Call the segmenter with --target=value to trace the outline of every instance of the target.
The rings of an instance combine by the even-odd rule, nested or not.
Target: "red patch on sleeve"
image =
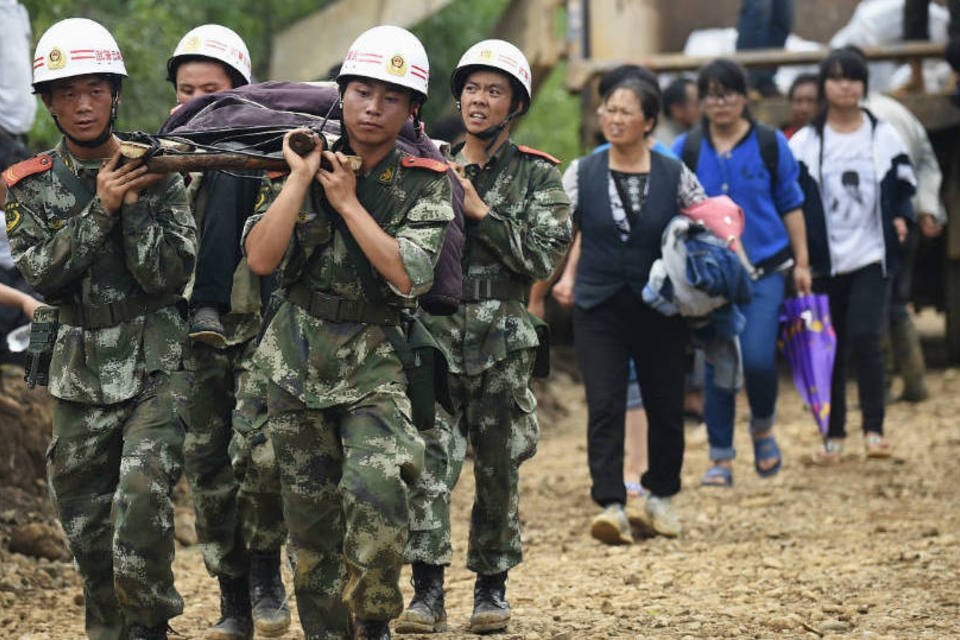
[[[4,182],[8,188],[12,187],[24,178],[36,174],[45,172],[52,168],[53,164],[53,158],[46,154],[41,154],[32,158],[22,161],[7,168],[2,174]]]
[[[406,156],[401,161],[402,166],[410,168],[411,167],[426,169],[439,173],[443,173],[445,174],[449,167],[446,163],[433,159],[413,156]]]
[[[266,176],[269,180],[273,181],[287,176],[291,172],[288,170],[284,171],[267,171]]]
[[[555,165],[562,163],[559,159],[546,152],[530,147],[523,145],[516,145],[519,151],[525,154],[543,158]]]

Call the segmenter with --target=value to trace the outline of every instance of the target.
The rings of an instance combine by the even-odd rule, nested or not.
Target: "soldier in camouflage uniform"
[[[404,310],[413,310],[418,296],[429,290],[447,223],[454,217],[445,163],[408,156],[395,147],[398,132],[426,98],[428,69],[427,55],[416,37],[399,27],[380,26],[363,33],[351,46],[339,75],[344,135],[335,149],[359,155],[364,165],[356,177],[343,154],[316,150],[301,159],[284,142],[284,155],[292,171],[281,185],[264,185],[264,201],[248,222],[244,241],[250,267],[259,274],[276,269],[286,300],[268,325],[253,362],[267,374],[268,430],[280,469],[284,512],[296,561],[294,581],[300,618],[307,640],[335,639],[356,638],[389,638],[388,621],[399,614],[403,605],[398,583],[408,531],[408,484],[421,472],[424,445],[412,422],[404,369],[389,336],[396,331]]]
[[[260,278],[250,271],[240,251],[240,235],[245,219],[253,212],[261,177],[212,171],[194,176],[189,187],[200,238],[198,261],[191,297],[193,317],[185,363],[187,371],[179,413],[185,424],[184,467],[197,517],[197,532],[207,570],[219,579],[221,619],[207,632],[206,640],[246,640],[253,637],[254,626],[261,636],[284,635],[291,621],[280,571],[280,551],[286,536],[280,499],[279,476],[271,445],[255,419],[243,419],[264,403],[254,395],[246,394],[245,406],[239,403],[238,389],[252,374],[249,362],[261,324],[262,299],[269,295],[272,278]],[[252,68],[244,41],[234,32],[218,24],[200,25],[184,35],[167,64],[169,80],[173,85],[181,105],[196,97],[248,84]],[[242,433],[234,429],[235,422],[244,425]],[[241,420],[231,418],[236,410]]]
[[[59,325],[50,366],[49,390],[53,398],[53,438],[48,454],[50,483],[59,514],[83,580],[87,637],[98,640],[154,640],[167,638],[167,620],[182,613],[182,600],[175,589],[171,565],[174,556],[172,487],[181,472],[183,433],[175,421],[171,385],[181,366],[181,347],[186,328],[178,305],[195,263],[196,232],[180,176],[148,175],[143,165],[119,165],[119,144],[112,131],[125,70],[115,40],[101,25],[86,19],[67,19],[52,26],[39,40],[33,84],[65,137],[55,149],[8,169],[3,175],[10,194],[5,210],[12,254],[25,279],[59,309]]]
[[[457,315],[423,318],[448,359],[455,410],[451,414],[438,406],[438,427],[426,433],[426,468],[413,493],[410,537],[405,559],[413,564],[415,595],[397,625],[398,632],[427,633],[445,630],[443,572],[451,560],[449,496],[460,475],[468,436],[474,449],[476,487],[467,557],[468,568],[477,573],[470,629],[478,634],[506,629],[511,614],[504,595],[507,571],[521,562],[518,474],[519,465],[535,453],[539,434],[534,395],[529,386],[539,343],[536,320],[527,312],[524,302],[532,281],[549,277],[571,241],[570,206],[552,156],[510,142],[510,121],[529,107],[531,75],[525,57],[514,45],[500,40],[487,40],[474,45],[463,55],[450,81],[467,132],[465,143],[452,151],[464,174],[466,231],[463,259],[465,296]]]

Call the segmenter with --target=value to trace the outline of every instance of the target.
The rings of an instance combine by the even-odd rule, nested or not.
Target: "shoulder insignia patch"
[[[2,174],[4,182],[8,188],[12,187],[25,177],[47,171],[52,168],[53,164],[52,157],[46,154],[41,154],[32,158],[22,161],[7,168]]]
[[[378,181],[383,184],[387,184],[388,185],[392,183],[395,174],[395,170],[394,166],[389,166],[382,172],[378,178]]]
[[[523,145],[517,145],[517,149],[524,154],[539,157],[545,159],[555,165],[562,163],[559,159],[546,152],[530,147]]]
[[[9,236],[20,224],[22,220],[22,215],[19,209],[19,203],[15,200],[9,200],[4,208],[4,213],[6,224],[6,232]]]
[[[402,166],[409,168],[420,168],[440,173],[445,173],[450,168],[446,163],[430,158],[407,156],[401,159]]]
[[[271,191],[271,186],[265,182],[261,187],[258,193],[253,209],[253,211],[257,211],[262,208],[265,203],[270,195]]]

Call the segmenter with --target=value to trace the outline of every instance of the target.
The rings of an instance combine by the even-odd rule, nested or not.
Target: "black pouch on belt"
[[[26,372],[25,379],[29,388],[33,388],[38,385],[46,387],[49,383],[49,369],[53,351],[59,327],[59,310],[55,307],[43,305],[35,310],[31,324],[29,345],[27,351],[29,357]]]
[[[382,327],[403,364],[407,380],[407,394],[411,404],[412,419],[418,430],[429,430],[435,426],[436,416],[436,403],[440,403],[447,411],[452,411],[452,401],[449,390],[448,377],[448,364],[436,341],[419,319],[415,317],[409,317],[406,322],[406,336],[395,326]]]
[[[538,344],[532,371],[532,376],[536,378],[544,378],[548,376],[550,372],[550,328],[547,323],[533,314],[529,314],[534,326],[538,340]]]

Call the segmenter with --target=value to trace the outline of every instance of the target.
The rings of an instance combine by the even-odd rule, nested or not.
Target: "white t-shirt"
[[[826,225],[832,265],[834,274],[850,273],[870,264],[884,261],[885,250],[878,199],[879,187],[873,156],[873,134],[870,118],[864,117],[860,129],[850,133],[840,133],[832,130],[828,124],[824,129],[824,147],[821,184]]]

